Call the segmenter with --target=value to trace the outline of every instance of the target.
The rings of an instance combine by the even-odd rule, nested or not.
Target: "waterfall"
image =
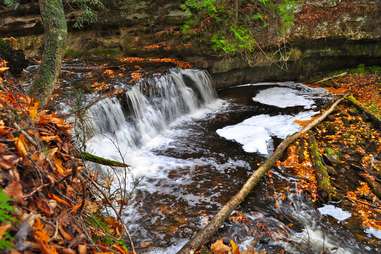
[[[199,70],[189,69],[171,69],[168,74],[145,79],[130,87],[123,96],[108,98],[100,101],[89,109],[88,113],[94,134],[94,135],[88,142],[88,149],[96,154],[120,160],[120,153],[107,151],[110,145],[117,146],[125,153],[139,149],[145,145],[155,137],[167,129],[169,125],[182,116],[194,113],[215,101],[217,97],[210,78],[207,72]]]

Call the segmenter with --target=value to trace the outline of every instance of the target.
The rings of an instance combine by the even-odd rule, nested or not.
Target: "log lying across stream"
[[[333,103],[329,109],[324,112],[318,117],[314,119],[304,128],[299,132],[292,135],[287,138],[278,146],[274,152],[250,177],[242,187],[239,192],[230,199],[211,220],[206,227],[199,231],[177,254],[192,254],[204,244],[213,236],[235,208],[244,201],[247,196],[272,167],[275,162],[280,159],[287,147],[297,140],[300,137],[313,128],[334,111],[338,104],[344,100],[344,96]]]

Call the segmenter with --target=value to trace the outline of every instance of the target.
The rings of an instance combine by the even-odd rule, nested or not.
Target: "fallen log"
[[[336,189],[332,186],[330,178],[328,171],[328,169],[324,163],[321,155],[319,151],[318,145],[315,137],[312,132],[309,132],[309,146],[312,163],[316,173],[318,185],[319,193],[322,198],[326,200],[331,200],[336,198],[337,194]]]
[[[80,156],[83,160],[92,162],[103,165],[107,166],[116,167],[128,167],[128,165],[124,163],[112,160],[97,156],[93,154],[86,152],[82,152],[81,151]]]
[[[182,248],[176,254],[192,254],[210,239],[216,232],[222,224],[236,207],[244,201],[247,196],[271,168],[276,161],[280,159],[282,155],[287,148],[291,144],[322,121],[333,112],[338,104],[344,100],[344,96],[333,103],[331,107],[318,117],[313,119],[310,123],[299,132],[288,137],[279,145],[271,156],[254,172],[242,187],[239,192],[232,197],[219,211],[208,224],[206,227],[201,230]]]
[[[324,83],[333,79],[337,78],[342,77],[348,74],[348,72],[345,72],[337,74],[324,78],[323,79],[312,82],[313,83],[319,84],[320,83]]]

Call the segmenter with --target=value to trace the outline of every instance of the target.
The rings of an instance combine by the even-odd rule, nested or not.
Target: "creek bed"
[[[97,134],[87,142],[89,151],[108,158],[120,160],[120,154],[126,154],[125,160],[131,167],[131,174],[139,180],[133,197],[123,215],[132,235],[137,244],[139,253],[175,253],[197,231],[207,224],[208,220],[235,194],[253,171],[272,151],[280,141],[300,128],[294,121],[298,119],[306,119],[318,113],[320,107],[330,101],[330,95],[319,89],[313,89],[293,82],[281,83],[266,83],[234,87],[220,92],[217,99],[208,77],[204,72],[192,71],[174,71],[169,77],[156,79],[147,83],[159,85],[159,90],[148,90],[133,91],[126,95],[126,106],[120,100],[112,99],[99,103],[90,109]],[[275,253],[282,251],[289,253],[376,253],[380,250],[356,239],[353,233],[341,224],[346,222],[323,217],[308,199],[297,193],[296,188],[297,180],[282,170],[275,170],[272,183],[262,181],[239,208],[245,219],[245,223],[239,220],[226,222],[215,238],[234,239],[242,249],[250,248]],[[287,197],[276,207],[272,193],[274,189],[286,185],[291,186]],[[118,141],[120,151],[115,151],[115,144],[108,141],[113,138]]]

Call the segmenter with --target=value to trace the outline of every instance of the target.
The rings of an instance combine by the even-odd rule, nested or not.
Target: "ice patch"
[[[331,216],[339,221],[343,221],[351,217],[351,213],[341,209],[332,205],[324,205],[323,207],[319,208],[318,207],[319,212],[323,215],[327,215]]]
[[[367,228],[365,231],[365,233],[369,234],[379,239],[381,239],[381,231],[377,229],[370,227],[371,228]]]
[[[308,92],[307,94],[297,90],[285,87],[275,87],[260,91],[254,98],[253,96],[253,101],[261,103],[266,105],[270,105],[275,106],[280,108],[284,108],[298,106],[304,106],[304,108],[309,109],[314,105],[314,101],[308,97]]]
[[[284,139],[289,135],[298,131],[302,128],[294,122],[297,120],[308,120],[319,112],[308,111],[306,112],[301,112],[295,116],[287,115],[279,115],[275,116],[265,115],[257,115],[245,120],[242,122],[235,125],[227,126],[216,131],[218,135],[226,139],[235,141],[243,145],[244,152],[253,153],[257,152],[266,156],[272,149],[272,136]]]

